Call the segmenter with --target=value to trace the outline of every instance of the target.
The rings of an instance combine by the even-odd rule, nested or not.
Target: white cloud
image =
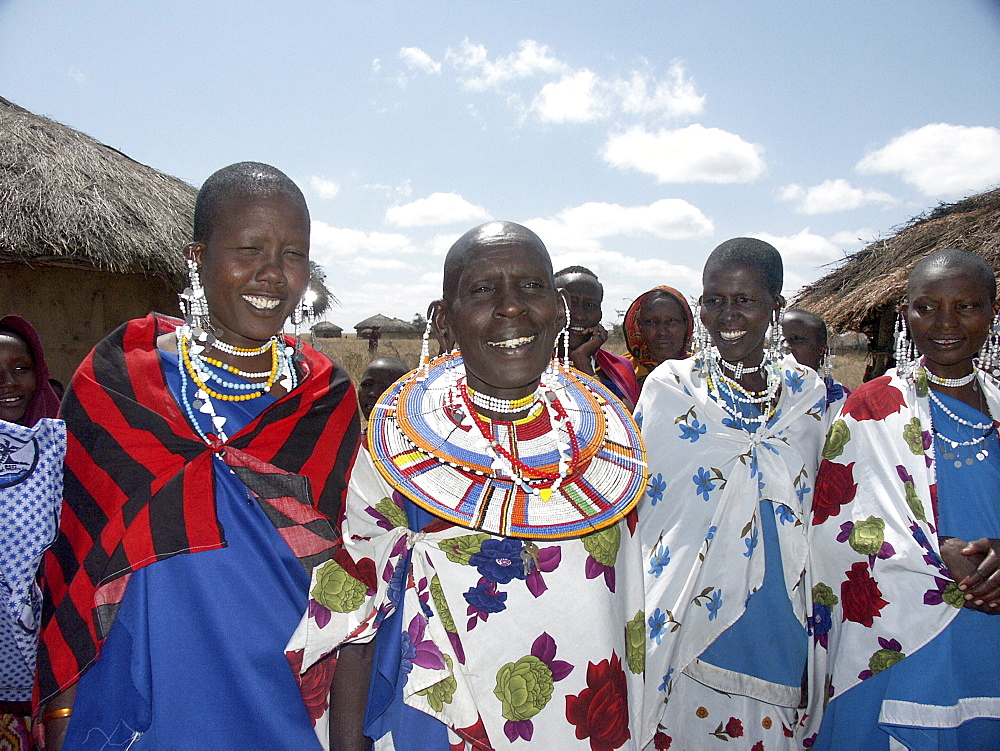
[[[482,91],[499,88],[510,81],[534,77],[539,74],[558,74],[568,69],[567,65],[555,57],[547,47],[529,39],[520,41],[518,50],[507,55],[490,60],[486,48],[479,44],[473,44],[466,38],[458,50],[449,48],[445,56],[446,60],[464,75],[459,77],[459,82],[464,88],[474,91]]]
[[[820,184],[805,189],[796,184],[784,186],[779,193],[779,199],[797,203],[796,212],[804,214],[821,214],[852,210],[871,204],[890,205],[898,203],[894,197],[884,192],[872,189],[862,189],[851,186],[845,179],[827,180]]]
[[[612,85],[621,99],[623,111],[631,114],[644,115],[660,113],[668,117],[692,116],[700,114],[704,110],[705,95],[699,95],[681,63],[674,63],[668,72],[667,78],[658,82],[650,79],[647,74],[633,70],[629,79],[617,81]]]
[[[698,123],[676,130],[662,129],[654,133],[640,126],[634,127],[623,133],[610,136],[601,154],[606,162],[621,169],[633,169],[653,175],[660,183],[673,182],[680,183],[695,182],[726,183],[754,181],[766,170],[761,146],[746,142],[739,136],[717,128],[706,128]]]
[[[710,236],[714,230],[713,222],[693,205],[681,199],[662,199],[648,205],[627,207],[612,203],[588,202],[565,210],[556,215],[555,220],[587,237],[600,238],[615,236],[651,236],[666,239],[681,239]]]
[[[435,62],[426,52],[416,47],[402,47],[399,51],[399,56],[403,61],[406,66],[412,70],[418,70],[428,74],[440,74],[441,70],[441,62]]]
[[[770,243],[779,250],[785,265],[803,265],[815,267],[843,258],[843,253],[840,247],[829,239],[811,232],[808,227],[796,234],[789,236],[778,236],[767,233],[754,233],[753,236]]]
[[[372,62],[372,68],[374,73],[379,73],[381,69],[382,65],[380,58],[374,58]]]
[[[325,200],[334,198],[339,192],[340,188],[339,184],[331,180],[314,175],[308,178],[308,184],[312,192],[316,194],[321,199]]]
[[[394,257],[404,253],[416,253],[420,250],[413,246],[409,238],[400,234],[375,232],[369,233],[360,230],[334,227],[320,220],[313,220],[311,224],[311,234],[310,253],[311,259],[322,265],[334,261],[341,264],[345,258],[351,258],[353,265],[355,257],[370,256]],[[341,265],[337,273],[342,273],[345,269]]]
[[[584,69],[572,73],[564,74],[559,81],[544,85],[531,104],[531,108],[543,122],[558,123],[577,123],[590,122],[603,116],[604,111],[597,86],[598,82],[597,76],[592,71]]]
[[[405,227],[417,227],[489,220],[490,216],[485,208],[472,204],[457,194],[436,192],[425,198],[418,199],[410,203],[387,209],[385,219],[388,223]]]
[[[983,190],[992,185],[1000,182],[1000,129],[993,127],[975,127],[936,123],[903,133],[880,149],[868,154],[857,163],[856,168],[860,173],[897,173],[903,181],[916,187],[927,197],[959,196]]]
[[[79,84],[84,83],[87,79],[86,74],[82,70],[75,66],[70,66],[67,71],[68,76],[75,82]]]

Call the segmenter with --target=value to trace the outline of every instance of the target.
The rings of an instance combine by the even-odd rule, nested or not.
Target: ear
[[[904,301],[900,303],[897,307],[897,313],[901,314],[905,319],[908,315],[908,302]]]
[[[200,267],[202,263],[201,257],[205,249],[204,243],[195,241],[184,246],[183,251],[187,259],[192,260]]]
[[[774,309],[775,313],[777,313],[786,306],[786,301],[784,297],[780,294],[775,297],[775,305]]]
[[[1000,314],[1000,299],[995,299],[993,302],[991,307],[994,315]]]
[[[454,344],[448,324],[448,304],[444,299],[433,301],[427,310],[434,329],[438,337],[439,341],[447,341]]]

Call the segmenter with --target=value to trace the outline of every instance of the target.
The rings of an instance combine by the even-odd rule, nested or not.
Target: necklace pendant
[[[201,413],[206,414],[212,415],[214,418],[214,410],[213,406],[210,401],[206,399],[198,408]]]
[[[224,416],[214,415],[212,417],[212,422],[217,430],[221,430],[225,424],[227,420]]]
[[[957,468],[961,468],[963,465],[962,461],[960,459],[956,459],[953,465]]]
[[[546,503],[549,501],[552,494],[552,488],[551,487],[547,488],[540,488],[538,491],[541,500]]]

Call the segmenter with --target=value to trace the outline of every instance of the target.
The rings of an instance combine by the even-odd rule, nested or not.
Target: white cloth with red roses
[[[401,591],[406,680],[403,692],[404,702],[448,725],[450,740],[489,744],[478,748],[637,749],[643,678],[643,602],[634,514],[613,526],[579,539],[539,540],[530,548],[521,540],[495,536],[442,522],[429,531],[410,531],[403,498],[377,472],[368,451],[361,451],[351,477],[343,526],[345,554],[314,570],[309,611],[287,649],[303,651],[304,668],[343,644],[369,642]]]
[[[647,623],[647,672],[643,742],[651,749],[669,737],[682,748],[707,748],[739,736],[748,749],[758,737],[769,749],[794,746],[788,735],[795,732],[805,658],[806,597],[803,587],[808,516],[823,437],[828,393],[816,372],[802,366],[789,356],[779,364],[782,381],[774,416],[757,430],[745,429],[711,394],[694,358],[664,362],[646,380],[635,414],[647,447],[651,486],[639,507],[639,528],[644,558]],[[700,659],[733,626],[743,642],[750,638],[754,645],[748,651],[766,655],[786,639],[780,626],[750,616],[746,602],[765,582],[765,549],[782,565],[783,579],[774,579],[765,597],[783,604],[785,625],[799,632],[792,675],[777,681],[736,666],[738,658]],[[703,694],[726,706],[708,707]],[[763,541],[769,536],[778,543],[776,551]]]
[[[941,561],[936,518],[936,460],[926,379],[920,369],[917,380],[899,378],[895,371],[864,384],[851,394],[831,428],[824,450],[810,533],[810,589],[812,593],[813,658],[810,664],[810,733],[817,730],[826,703],[928,644],[958,616],[963,595]],[[991,379],[978,378],[991,414],[1000,416],[1000,391]]]

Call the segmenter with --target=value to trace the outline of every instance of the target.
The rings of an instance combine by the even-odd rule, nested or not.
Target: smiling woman
[[[362,730],[382,748],[435,750],[507,747],[521,740],[548,749],[638,749],[644,630],[633,508],[645,485],[644,449],[626,408],[599,383],[553,359],[553,344],[567,317],[555,287],[548,251],[536,235],[520,225],[494,221],[465,233],[449,251],[445,264],[443,298],[434,311],[434,326],[457,350],[429,360],[426,351],[414,375],[392,386],[372,410],[367,451],[352,473],[344,530],[346,556],[316,570],[312,592],[316,602],[300,632],[304,650],[315,657],[340,647],[340,662],[374,660],[371,691],[359,684],[355,714],[344,712],[332,728],[334,748],[364,748]],[[374,640],[374,658],[356,644]]]
[[[824,385],[815,372],[779,354],[782,260],[775,248],[755,238],[737,238],[721,244],[706,261],[694,358],[666,361],[647,377],[635,414],[649,450],[651,484],[639,508],[639,530],[646,567],[645,585],[648,620],[644,742],[663,749],[676,740],[682,748],[728,748],[737,737],[742,748],[795,749],[807,649],[804,594],[801,585],[805,555],[805,532],[827,407]]]
[[[306,607],[311,568],[331,557],[348,468],[358,446],[357,402],[348,377],[339,367],[282,331],[287,319],[298,325],[309,274],[309,215],[302,193],[286,175],[266,164],[242,163],[222,169],[205,181],[195,206],[194,241],[185,247],[191,283],[183,294],[184,322],[155,315],[127,324],[97,346],[80,367],[67,393],[64,415],[71,438],[66,464],[69,477],[60,539],[45,562],[50,607],[43,630],[39,678],[48,748],[99,749],[106,742],[162,748],[321,748],[314,727],[327,708],[331,674],[327,666],[302,679],[289,669],[286,643]]]

